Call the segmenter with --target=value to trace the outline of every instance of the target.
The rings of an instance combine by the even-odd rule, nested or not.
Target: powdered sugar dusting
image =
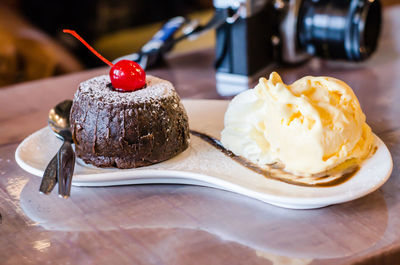
[[[84,94],[94,100],[105,103],[117,103],[121,104],[138,103],[142,103],[157,100],[157,99],[171,97],[176,93],[172,84],[168,81],[149,75],[146,78],[146,87],[137,91],[127,92],[122,92],[113,90],[110,79],[108,75],[101,75],[85,81],[81,83],[77,92],[75,95],[75,101],[79,94]]]

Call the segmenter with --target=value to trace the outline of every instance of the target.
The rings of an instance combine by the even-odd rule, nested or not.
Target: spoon
[[[70,195],[72,177],[75,163],[75,155],[72,146],[73,141],[70,129],[69,115],[72,104],[72,100],[66,100],[61,102],[49,111],[48,122],[49,126],[59,139],[63,140],[63,144],[57,153],[49,163],[44,172],[39,191],[45,194],[49,194],[53,189],[56,183],[58,182],[58,188],[59,196],[67,199]]]

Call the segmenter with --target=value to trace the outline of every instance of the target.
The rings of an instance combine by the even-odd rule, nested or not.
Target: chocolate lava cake
[[[169,159],[185,150],[188,146],[189,138],[188,117],[178,95],[170,82],[151,76],[147,76],[145,88],[131,92],[118,92],[113,89],[108,75],[103,75],[88,80],[80,84],[74,98],[70,116],[71,129],[75,145],[75,151],[77,156],[87,163],[100,167],[132,168],[150,165]]]

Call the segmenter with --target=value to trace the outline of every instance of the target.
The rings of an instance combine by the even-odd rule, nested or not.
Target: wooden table
[[[72,97],[80,81],[108,71],[104,68],[7,87],[0,89],[0,212],[2,216],[0,227],[0,264],[43,264],[48,262],[59,264],[294,264],[400,264],[400,174],[398,164],[400,156],[400,35],[396,35],[400,27],[400,5],[386,11],[384,32],[378,53],[370,61],[360,64],[346,64],[315,59],[300,67],[294,68],[278,68],[285,81],[290,82],[304,75],[329,75],[342,79],[352,86],[359,99],[374,132],[378,134],[388,146],[394,159],[394,171],[388,182],[379,190],[358,200],[317,210],[289,210],[276,207],[232,193],[202,187],[174,185],[151,185],[96,188],[73,188],[72,197],[67,200],[58,198],[55,191],[49,196],[39,195],[38,190],[40,179],[25,172],[17,166],[14,157],[15,148],[23,138],[38,129],[45,126],[48,109],[61,100]],[[167,66],[149,73],[171,80],[182,97],[199,98],[220,98],[215,91],[214,73],[212,69],[213,51],[206,50],[169,58]]]

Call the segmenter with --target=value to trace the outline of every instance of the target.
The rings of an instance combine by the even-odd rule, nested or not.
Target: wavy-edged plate
[[[349,180],[339,185],[330,187],[303,187],[269,179],[246,168],[239,164],[196,136],[191,135],[190,146],[186,151],[171,159],[161,163],[145,167],[132,169],[99,168],[88,165],[77,159],[72,185],[79,186],[101,186],[162,183],[167,184],[185,184],[205,186],[230,191],[254,198],[277,206],[295,209],[308,209],[317,208],[349,201],[362,197],[374,191],[384,184],[391,174],[393,164],[390,152],[382,141],[375,135],[376,152],[369,158],[363,162],[358,172]],[[15,156],[17,162],[24,170],[41,177],[48,163],[60,147],[61,141],[46,127],[30,135],[18,146]],[[205,133],[219,139],[220,133],[223,128],[223,118],[229,101],[211,100],[182,100],[189,115],[189,123],[191,129]]]

